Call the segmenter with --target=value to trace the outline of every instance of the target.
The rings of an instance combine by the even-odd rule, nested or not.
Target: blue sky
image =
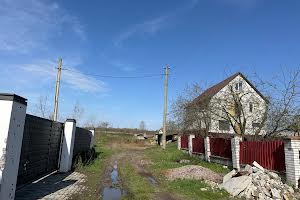
[[[59,0],[55,1],[47,0],[0,0],[0,91],[18,94],[28,99],[28,112],[36,114],[36,105],[40,96],[47,96],[49,111],[52,111],[55,86],[56,64],[59,57],[63,58],[63,67],[77,72],[63,71],[59,109],[61,118],[70,116],[73,106],[78,102],[84,109],[82,123],[89,121],[108,121],[117,127],[138,127],[140,121],[144,120],[148,129],[158,129],[162,123],[163,101],[163,77],[139,79],[120,79],[104,78],[87,75],[92,74],[119,76],[133,76],[163,73],[163,67],[167,62],[171,67],[169,89],[169,103],[190,83],[199,82],[209,85],[217,82],[238,70],[250,76],[255,72],[265,79],[269,79],[283,67],[294,68],[299,67],[300,37],[300,2],[295,0],[282,1],[274,0],[179,0],[150,1],[142,0],[121,1],[114,0],[84,1]]]

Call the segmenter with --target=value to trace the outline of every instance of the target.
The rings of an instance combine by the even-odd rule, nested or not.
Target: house
[[[167,143],[169,142],[176,141],[178,138],[178,134],[174,132],[168,132],[167,130],[166,139]],[[162,145],[162,139],[163,131],[161,129],[154,135],[156,135],[155,137],[158,145]]]
[[[201,129],[204,129],[211,133],[250,134],[265,134],[265,129],[266,114],[268,101],[242,73],[238,72],[217,84],[209,88],[192,101],[192,103],[186,108],[188,112],[196,105],[197,112],[196,116],[200,124]],[[195,129],[196,124],[196,120],[193,119],[189,129]]]

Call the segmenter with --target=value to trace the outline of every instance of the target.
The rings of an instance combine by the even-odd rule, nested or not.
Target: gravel
[[[185,179],[204,180],[213,181],[211,182],[220,183],[222,182],[222,176],[208,169],[201,166],[195,165],[187,165],[185,166],[173,169],[170,169],[166,171],[166,178],[167,176],[168,180]]]

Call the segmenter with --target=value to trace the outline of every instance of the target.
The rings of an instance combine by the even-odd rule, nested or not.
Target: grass
[[[156,173],[166,169],[175,168],[183,166],[187,164],[182,164],[178,162],[183,159],[190,160],[188,164],[199,165],[207,168],[217,173],[228,173],[230,170],[226,168],[223,168],[223,166],[215,163],[210,163],[203,160],[195,156],[191,156],[188,154],[182,151],[177,150],[177,144],[175,143],[170,143],[172,144],[168,144],[166,150],[161,149],[163,148],[157,147],[150,148],[146,150],[146,152],[147,156],[151,158],[151,159],[154,163],[152,167]]]
[[[105,163],[108,158],[115,153],[115,152],[108,148],[105,148],[105,144],[107,144],[109,137],[105,134],[95,134],[96,138],[95,139],[96,143],[95,145],[95,149],[97,156],[98,157],[89,164],[85,166],[82,166],[75,170],[86,175],[87,177],[87,181],[85,182],[85,186],[87,187],[89,191],[81,194],[78,194],[72,197],[72,199],[85,200],[95,199],[99,199],[99,188],[101,179],[101,175],[102,175],[105,169]]]
[[[183,166],[188,164],[182,164],[177,161],[184,159],[190,160],[189,164],[198,165],[205,167],[215,172],[220,173],[225,173],[229,172],[229,169],[224,169],[221,165],[204,161],[196,157],[190,157],[187,153],[177,150],[177,147],[175,143],[167,145],[166,151],[158,147],[154,147],[146,150],[146,155],[151,159],[153,163],[150,167],[150,169],[156,177],[159,177],[159,181],[164,188],[168,191],[179,196],[183,196],[184,199],[192,199],[190,200],[199,199],[207,200],[216,199],[226,199],[230,196],[228,193],[222,190],[212,190],[207,184],[202,181],[196,180],[181,180],[169,181],[164,178],[164,171],[171,168],[175,168]],[[207,191],[201,191],[200,188],[207,188]]]
[[[153,197],[154,190],[153,186],[149,184],[148,180],[144,177],[143,177],[136,173],[135,169],[127,162],[125,162],[120,164],[120,172],[121,180],[127,180],[122,183],[122,184],[125,188],[128,194],[127,195],[124,199],[128,199],[143,200],[152,199]]]
[[[196,200],[200,199],[207,200],[226,199],[229,195],[225,191],[221,190],[212,190],[208,185],[201,181],[195,180],[177,180],[173,181],[168,181],[168,184],[166,184],[167,190],[173,193],[183,194],[185,197],[185,199]],[[206,191],[201,191],[200,188],[205,188],[208,190]]]

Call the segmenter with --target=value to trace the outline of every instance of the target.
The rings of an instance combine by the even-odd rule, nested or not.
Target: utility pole
[[[166,65],[165,70],[165,75],[164,92],[164,105],[163,122],[163,129],[162,142],[162,146],[164,150],[166,147],[166,134],[167,130],[166,129],[167,107],[168,88],[168,69],[169,69],[168,65]]]
[[[59,95],[60,81],[62,66],[62,60],[60,57],[58,63],[58,68],[56,69],[58,69],[57,73],[56,86],[55,96],[54,109],[54,115],[53,120],[56,121],[57,121],[58,115],[58,99]]]

